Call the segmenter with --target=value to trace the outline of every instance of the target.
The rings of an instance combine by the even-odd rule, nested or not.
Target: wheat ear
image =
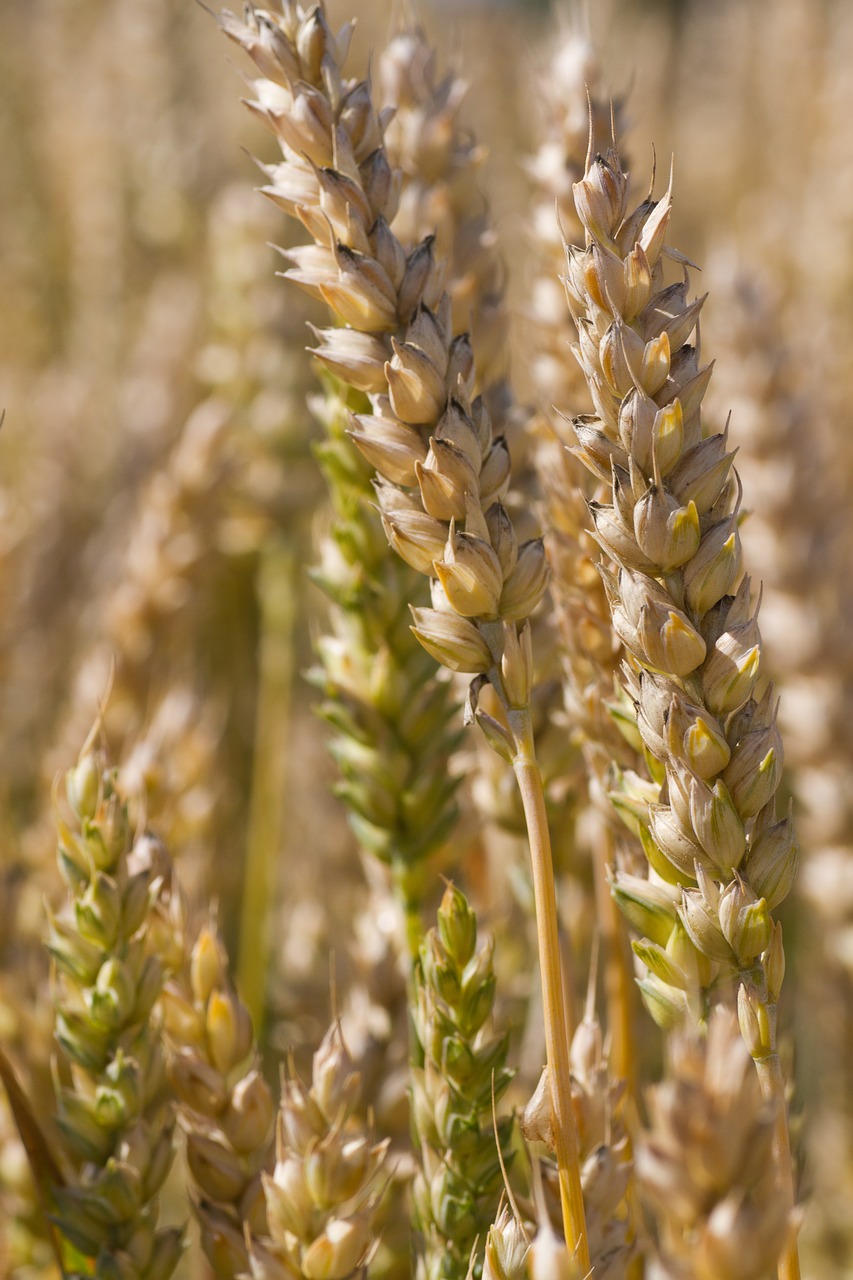
[[[496,985],[490,940],[478,946],[477,919],[460,890],[449,885],[438,911],[437,924],[423,941],[416,977],[415,1024],[423,1065],[412,1072],[413,1120],[422,1160],[413,1188],[416,1216],[423,1242],[416,1273],[423,1280],[464,1280],[477,1245],[492,1222],[501,1189],[501,1161],[508,1164],[513,1125],[511,1117],[500,1118],[493,1129],[493,1106],[501,1099],[513,1075],[506,1067],[508,1036],[494,1033],[491,1021]],[[497,1158],[496,1142],[503,1153]]]
[[[133,843],[124,802],[116,791],[114,774],[89,746],[66,778],[67,797],[74,815],[73,824],[58,816],[58,864],[69,891],[66,905],[50,922],[49,948],[55,963],[56,1034],[69,1068],[58,1081],[58,1123],[76,1174],[54,1192],[57,1222],[65,1239],[106,1280],[168,1280],[181,1254],[181,1230],[158,1230],[157,1194],[172,1164],[174,1115],[164,1089],[163,1052],[153,1010],[162,990],[163,966],[147,934],[147,923],[161,880],[156,874],[162,854],[145,835]]]
[[[249,1259],[245,1244],[245,1230],[261,1234],[267,1227],[260,1175],[270,1155],[274,1112],[273,1098],[260,1070],[250,1015],[229,982],[226,952],[213,922],[203,926],[179,973],[166,986],[162,1000],[169,1052],[167,1073],[179,1107],[178,1119],[185,1136],[192,1209],[200,1227],[202,1248],[218,1280],[233,1280],[248,1269]]]
[[[602,569],[615,631],[633,660],[625,671],[650,769],[661,788],[658,803],[636,805],[636,820],[646,855],[657,875],[680,890],[679,923],[663,946],[650,939],[634,946],[652,976],[645,985],[647,1001],[663,1021],[677,1020],[686,1006],[697,1017],[729,973],[738,975],[740,1024],[764,1090],[776,1107],[776,1156],[793,1203],[793,1181],[783,1080],[776,1044],[776,1007],[784,970],[781,928],[769,914],[791,888],[798,856],[790,816],[777,820],[775,795],[781,778],[782,751],[772,687],[759,699],[753,698],[762,649],[748,578],[743,578],[738,523],[740,493],[726,432],[705,436],[699,411],[712,368],[700,366],[698,349],[690,343],[704,299],[688,300],[687,262],[665,244],[672,192],[627,211],[627,179],[615,148],[605,156],[589,154],[585,176],[574,187],[577,212],[585,228],[586,245],[567,249],[567,291],[579,333],[576,353],[589,387],[596,413],[575,421],[579,457],[610,487],[610,503],[590,503],[596,539],[619,570]],[[780,1263],[780,1278],[799,1275],[796,1244],[789,1244]],[[663,266],[668,257],[682,266],[683,278],[666,285]]]
[[[275,1172],[262,1175],[269,1235],[250,1239],[251,1274],[254,1280],[343,1280],[364,1276],[372,1250],[372,1220],[380,1193],[379,1174],[388,1143],[374,1144],[354,1116],[360,1090],[360,1078],[345,1047],[338,1024],[332,1026],[314,1056],[311,1086],[307,1087],[292,1074],[285,1082],[278,1120]]]
[[[281,140],[285,161],[271,173],[273,197],[306,226],[316,243],[291,251],[288,277],[328,304],[343,327],[327,330],[315,354],[335,372],[369,395],[374,413],[355,417],[353,439],[381,476],[376,491],[388,540],[410,565],[433,579],[433,608],[414,608],[414,633],[427,650],[450,669],[475,674],[468,710],[516,772],[530,835],[545,1008],[546,1044],[555,1114],[564,1221],[568,1243],[588,1265],[583,1204],[569,1086],[568,1041],[563,1000],[553,872],[541,774],[536,763],[529,706],[533,664],[527,618],[543,596],[549,572],[541,538],[520,544],[501,499],[509,483],[510,459],[504,438],[494,438],[486,404],[470,396],[476,377],[470,339],[452,331],[450,303],[429,237],[407,255],[390,229],[397,203],[398,180],[382,148],[382,129],[366,84],[344,81],[340,69],[349,34],[333,37],[321,5],[308,11],[288,3],[276,17],[248,8],[246,23],[224,14],[222,25],[245,48],[261,71],[256,109]],[[477,711],[477,694],[486,681],[493,686],[505,714],[504,724]]]
[[[771,1108],[763,1097],[732,1013],[719,1008],[712,1013],[706,1037],[681,1033],[671,1041],[669,1078],[653,1091],[650,1102],[651,1128],[638,1142],[636,1160],[640,1193],[658,1221],[664,1274],[674,1280],[760,1280],[775,1266],[779,1240],[786,1232],[790,1212],[772,1157],[774,1121]]]
[[[550,589],[556,608],[563,673],[564,699],[573,734],[580,743],[583,755],[577,787],[593,811],[591,849],[595,891],[595,913],[602,933],[609,1031],[612,1038],[611,1065],[617,1076],[631,1082],[636,1068],[633,1022],[635,998],[630,957],[619,912],[608,889],[607,873],[624,841],[618,818],[609,800],[614,764],[623,770],[638,768],[636,744],[627,742],[619,727],[625,725],[625,709],[614,705],[614,688],[623,651],[612,630],[606,592],[595,565],[600,551],[590,534],[587,501],[599,495],[601,483],[565,445],[574,442],[565,411],[577,415],[589,405],[589,394],[582,370],[565,356],[576,334],[560,280],[565,259],[561,235],[573,239],[584,235],[572,199],[572,185],[585,171],[590,112],[596,129],[619,128],[622,114],[621,102],[608,102],[599,89],[602,74],[589,39],[574,29],[564,32],[537,79],[536,93],[545,116],[536,152],[526,164],[532,185],[529,222],[533,230],[533,254],[537,268],[527,303],[534,347],[531,374],[540,419],[536,436],[536,467],[542,492],[546,537],[552,571]]]

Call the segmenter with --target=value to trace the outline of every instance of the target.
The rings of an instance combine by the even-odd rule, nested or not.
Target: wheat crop
[[[0,1275],[22,1280],[799,1280],[853,1278],[853,1091],[849,1086],[853,905],[849,631],[851,162],[848,115],[853,16],[844,1],[605,0],[384,6],[379,0],[252,0],[237,15],[178,0],[11,0],[0,11],[0,300],[0,1237]]]

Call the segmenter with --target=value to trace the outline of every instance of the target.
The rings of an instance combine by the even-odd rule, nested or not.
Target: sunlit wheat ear
[[[410,951],[415,957],[422,934],[419,906],[435,876],[435,861],[452,830],[456,813],[453,799],[457,784],[448,771],[448,759],[458,741],[452,685],[435,677],[434,661],[411,634],[408,605],[427,603],[417,570],[388,555],[372,482],[375,451],[383,447],[370,416],[356,411],[368,407],[328,382],[325,397],[312,402],[327,436],[316,452],[329,486],[335,517],[315,578],[332,599],[331,632],[317,647],[324,671],[315,674],[325,696],[321,711],[337,731],[331,748],[343,776],[338,788],[361,846],[391,866],[396,892],[403,905]],[[435,55],[421,30],[404,29],[379,56],[379,79],[388,105],[397,108],[386,141],[389,161],[401,176],[400,204],[392,223],[393,233],[406,249],[420,242],[439,217],[436,241],[448,250],[447,290],[459,315],[479,317],[490,327],[492,359],[484,379],[489,386],[502,376],[498,325],[505,312],[500,287],[502,271],[475,176],[483,155],[458,117],[463,95],[460,82],[435,75]],[[394,477],[412,479],[412,460],[405,461],[406,434],[402,429],[391,445],[398,450]]]
[[[383,136],[389,160],[402,176],[400,203],[391,228],[405,247],[418,243],[426,234],[434,234],[435,256],[446,263],[445,289],[451,305],[451,326],[454,333],[468,332],[476,356],[474,394],[480,393],[489,411],[494,436],[507,434],[513,456],[512,487],[502,499],[517,531],[524,520],[527,534],[536,531],[531,522],[531,499],[536,487],[529,456],[529,406],[516,403],[508,374],[510,359],[506,268],[485,193],[487,153],[466,121],[470,85],[460,77],[459,69],[440,75],[437,56],[420,28],[403,27],[378,57],[377,66],[383,104],[396,108]],[[475,778],[471,793],[483,822],[516,832],[524,832],[524,814],[517,789],[507,777],[507,762],[496,758],[486,741],[477,740]],[[547,710],[554,696],[553,683],[542,689],[543,671],[537,668],[534,714],[538,759],[546,782],[555,781],[549,794],[549,814],[556,822],[565,817],[563,773],[566,750],[563,728],[552,725]],[[541,611],[533,625],[547,630],[551,620]],[[541,664],[548,647],[536,641]]]
[[[148,928],[168,864],[164,851],[146,835],[133,840],[124,802],[115,789],[115,776],[94,747],[87,745],[76,767],[66,774],[65,788],[72,818],[66,819],[57,805],[58,862],[68,892],[64,906],[50,921],[49,949],[55,965],[56,1036],[63,1055],[57,1070],[57,1117],[72,1175],[54,1194],[58,1227],[66,1241],[107,1279],[168,1280],[181,1254],[181,1230],[158,1230],[158,1194],[172,1164],[174,1116],[166,1094],[159,1022],[154,1010],[162,989],[164,966]]]
[[[259,1234],[267,1230],[261,1175],[271,1156],[274,1105],[270,1091],[262,1076],[249,1013],[230,983],[226,952],[212,920],[203,927],[179,971],[165,987],[162,1000],[168,1049],[168,1076],[178,1104],[178,1122],[185,1135],[191,1205],[199,1224],[202,1248],[218,1280],[233,1280],[247,1270],[249,1263],[245,1242],[246,1229]]]
[[[273,1174],[263,1174],[263,1190],[266,1203],[267,1234],[250,1238],[251,1276],[256,1280],[318,1280],[318,1276],[341,1280],[364,1275],[373,1249],[372,1221],[382,1189],[381,1171],[388,1142],[375,1143],[354,1116],[360,1090],[360,1078],[349,1056],[338,1025],[332,1025],[314,1056],[311,1085],[306,1087],[293,1073],[285,1079],[276,1133],[276,1160]]]
[[[340,50],[319,9],[304,19],[302,41],[310,56],[293,66],[291,53],[273,69],[279,83],[269,102],[268,82],[259,82],[261,113],[279,135],[285,159],[273,172],[270,194],[308,226],[317,243],[289,254],[295,264],[285,275],[327,303],[345,328],[326,330],[319,353],[324,363],[372,397],[373,413],[355,418],[354,439],[382,479],[377,496],[388,538],[408,563],[436,580],[434,609],[416,611],[416,634],[430,651],[453,669],[483,674],[506,657],[513,683],[512,700],[526,701],[524,665],[517,656],[518,626],[540,600],[548,578],[540,539],[519,546],[500,502],[509,482],[509,453],[502,438],[495,439],[485,404],[471,397],[475,378],[474,357],[467,334],[455,334],[444,283],[447,273],[430,236],[407,252],[388,227],[396,211],[399,182],[381,146],[381,125],[364,86],[344,81],[339,70]],[[227,30],[270,73],[264,23],[254,28],[223,18]],[[307,159],[337,167],[314,172]],[[308,108],[321,116],[301,121]],[[322,61],[326,87],[317,82]],[[511,627],[515,644],[504,637]]]
[[[446,267],[436,257],[431,237],[407,252],[390,229],[398,203],[399,181],[381,145],[384,120],[374,110],[368,85],[344,80],[341,71],[349,34],[332,35],[322,7],[307,13],[291,6],[275,21],[248,8],[245,23],[223,14],[224,30],[246,49],[266,78],[256,81],[256,110],[278,137],[285,161],[270,169],[269,195],[304,224],[315,242],[291,252],[287,277],[329,306],[339,326],[325,331],[316,354],[336,375],[368,395],[373,413],[356,415],[354,438],[378,474],[377,494],[387,538],[408,564],[432,579],[432,608],[413,608],[415,636],[435,658],[450,669],[480,677],[471,686],[469,708],[494,747],[513,764],[523,800],[534,864],[548,1059],[556,1064],[552,1075],[565,1229],[586,1264],[583,1206],[568,1083],[568,1053],[552,866],[541,776],[536,763],[529,706],[533,659],[527,618],[543,597],[549,572],[541,537],[520,542],[501,499],[509,485],[510,460],[505,438],[495,435],[483,397],[471,397],[477,378],[469,336],[453,332],[450,301],[445,291]],[[477,712],[477,699],[484,678],[494,687],[503,711],[503,721]]]
[[[589,504],[596,539],[617,570],[601,568],[616,634],[626,648],[625,685],[637,708],[638,729],[661,796],[651,805],[639,790],[631,818],[655,875],[678,888],[678,924],[661,943],[650,938],[634,946],[650,973],[642,988],[651,1013],[666,1027],[696,1016],[732,978],[739,984],[740,1025],[765,1091],[777,1109],[776,1155],[793,1196],[783,1082],[776,1047],[776,1005],[784,971],[781,930],[770,914],[789,892],[797,868],[797,847],[790,818],[776,815],[776,792],[781,780],[782,750],[772,686],[760,696],[755,688],[763,652],[749,580],[743,576],[738,521],[741,493],[726,432],[708,435],[701,428],[701,404],[711,373],[691,342],[705,298],[689,299],[688,263],[666,244],[672,189],[629,210],[627,180],[616,149],[597,156],[591,146],[585,175],[574,187],[577,212],[585,230],[585,245],[566,247],[568,298],[579,335],[575,353],[587,380],[596,413],[576,422],[577,455],[609,488],[609,502]],[[796,1248],[786,1250],[779,1275],[797,1276]],[[674,262],[671,284],[664,267]]]

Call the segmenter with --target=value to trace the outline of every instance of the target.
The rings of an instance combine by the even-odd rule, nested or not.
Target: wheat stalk
[[[591,983],[584,1015],[573,1034],[571,1050],[572,1100],[577,1120],[581,1169],[592,1272],[604,1280],[616,1280],[630,1273],[630,1264],[636,1253],[636,1222],[632,1220],[628,1201],[632,1188],[631,1150],[625,1122],[626,1081],[613,1076],[605,1054],[602,1033],[594,1008],[594,987]],[[550,1150],[554,1149],[552,1121],[544,1077],[521,1115],[521,1130],[528,1142],[542,1144]],[[544,1164],[540,1172],[547,1198],[553,1198],[553,1170]]]

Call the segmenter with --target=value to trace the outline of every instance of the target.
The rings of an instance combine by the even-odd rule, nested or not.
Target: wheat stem
[[[288,740],[293,662],[293,632],[295,617],[295,568],[293,551],[275,543],[265,551],[259,574],[259,594],[262,630],[253,780],[243,890],[238,966],[239,986],[259,1037],[264,1019],[266,976],[269,970],[270,928],[269,908],[273,898],[276,863],[281,848],[284,820],[283,800],[287,771],[287,752],[281,745]]]
[[[592,859],[595,890],[596,914],[603,945],[605,994],[607,1007],[607,1024],[611,1039],[609,1059],[611,1072],[615,1078],[625,1080],[631,1097],[635,1097],[637,1056],[632,1014],[633,974],[624,943],[624,929],[619,908],[611,892],[607,871],[616,864],[613,832],[602,822]]]
[[[535,899],[547,1056],[554,1122],[562,1211],[566,1240],[584,1275],[589,1269],[589,1255],[574,1117],[572,1112],[568,1032],[563,995],[554,876],[542,778],[536,759],[529,709],[509,712],[510,727],[517,746],[513,766],[520,792],[528,831]]]
[[[773,1151],[778,1174],[780,1187],[789,1211],[795,1206],[794,1170],[788,1124],[785,1077],[777,1047],[777,1006],[769,990],[768,976],[764,965],[760,964],[741,974],[744,991],[754,993],[759,1022],[764,1032],[762,1037],[767,1051],[753,1052],[753,1059],[763,1097],[772,1105],[774,1113]],[[800,1270],[796,1234],[792,1232],[778,1263],[778,1280],[800,1280]]]

